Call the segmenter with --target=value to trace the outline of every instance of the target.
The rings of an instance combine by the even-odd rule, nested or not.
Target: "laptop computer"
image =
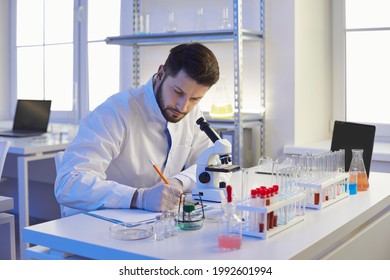
[[[369,176],[375,136],[376,127],[374,125],[370,125],[357,123],[340,121],[335,121],[334,126],[332,139],[331,146],[331,151],[343,149],[345,150],[345,170],[348,171],[351,163],[352,157],[352,149],[363,149],[363,159],[367,175]]]
[[[47,130],[50,115],[51,105],[51,100],[23,100],[21,99],[16,101],[17,103],[13,122],[13,126],[12,130],[4,131],[0,131],[0,136],[11,137],[26,137],[40,135],[48,131]]]

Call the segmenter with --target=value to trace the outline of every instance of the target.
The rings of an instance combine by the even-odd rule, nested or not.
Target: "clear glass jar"
[[[352,149],[352,158],[350,167],[349,171],[350,177],[350,183],[357,183],[357,191],[364,191],[368,190],[369,186],[368,178],[367,175],[363,159],[363,152],[365,152],[361,149]]]
[[[225,214],[221,218],[218,223],[218,247],[222,249],[229,250],[240,249],[242,241],[242,221],[235,212],[235,205],[232,203],[227,203],[225,206]]]
[[[164,239],[165,230],[165,226],[163,220],[163,216],[161,215],[157,215],[153,226],[153,232],[154,238],[156,241],[160,241]]]

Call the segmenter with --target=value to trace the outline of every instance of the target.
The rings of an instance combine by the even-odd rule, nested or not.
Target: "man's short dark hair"
[[[195,42],[190,43],[184,43],[172,48],[168,57],[164,65],[164,70],[168,75],[175,76],[182,70],[184,70],[186,74],[199,84],[210,87],[216,83],[219,79],[219,67],[218,62],[213,52],[202,44]]]

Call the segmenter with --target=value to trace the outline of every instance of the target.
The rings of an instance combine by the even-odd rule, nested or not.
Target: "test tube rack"
[[[261,233],[260,230],[254,230],[250,229],[246,226],[243,227],[243,235],[265,239],[277,234],[283,231],[304,220],[304,205],[306,196],[304,192],[300,192],[292,196],[278,201],[268,206],[262,207],[256,207],[237,204],[237,210],[242,211],[248,211],[248,217],[252,214],[258,214],[262,217],[264,225],[268,225],[269,221],[269,213],[281,213],[283,217],[278,217],[278,221],[277,226],[270,227],[265,227]]]
[[[316,209],[319,210],[327,207],[345,198],[349,197],[349,182],[348,184],[349,172],[342,172],[333,177],[326,180],[320,183],[313,183],[297,182],[297,185],[301,187],[305,190],[306,194],[306,208]]]

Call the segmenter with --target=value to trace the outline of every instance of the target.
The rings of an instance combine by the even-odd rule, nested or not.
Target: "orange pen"
[[[168,186],[169,184],[169,183],[165,176],[162,173],[155,163],[151,160],[150,161],[150,162],[156,171],[162,179]]]

